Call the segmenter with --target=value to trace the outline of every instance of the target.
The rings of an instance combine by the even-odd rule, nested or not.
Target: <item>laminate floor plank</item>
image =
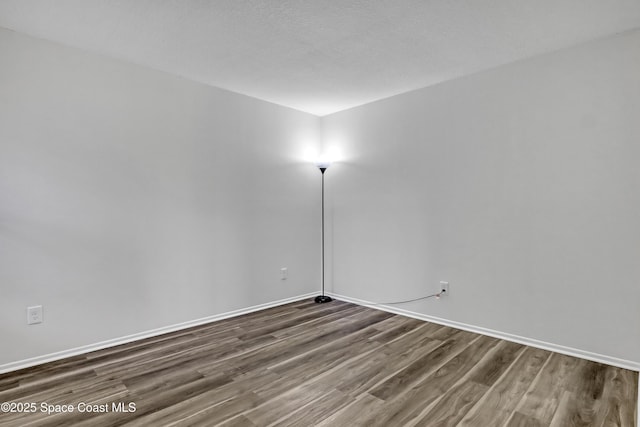
[[[22,386],[45,382],[49,382],[54,378],[60,378],[66,375],[75,375],[88,365],[87,358],[84,356],[76,356],[66,359],[52,362],[28,368],[25,368],[11,373],[11,378],[13,382],[17,381]],[[5,375],[0,375],[0,383],[2,383]]]
[[[348,309],[348,306],[342,305],[343,306],[338,305],[324,310],[323,315],[319,317],[318,312],[308,312],[300,311],[299,315],[278,321],[263,322],[262,324],[251,327],[243,327],[245,332],[237,336],[238,339],[243,340],[263,336],[269,334],[295,326],[302,325],[314,320],[322,322],[329,315],[343,311]]]
[[[235,393],[227,399],[220,400],[215,392],[202,394],[156,412],[146,415],[126,424],[132,427],[148,427],[182,425],[197,425],[205,421],[213,425],[229,420],[262,404],[265,399],[250,391]]]
[[[373,425],[408,425],[413,422],[418,422],[423,411],[431,404],[439,399],[459,381],[467,375],[470,366],[474,366],[500,341],[492,337],[481,336],[441,367],[423,379],[406,392],[396,396],[385,405],[384,412],[375,415],[373,419],[367,420]]]
[[[327,390],[323,387],[321,387],[316,384],[304,384],[300,386],[292,388],[284,393],[271,399],[266,403],[255,408],[243,414],[247,418],[255,424],[266,427],[286,417],[293,412],[310,404],[321,399],[326,394]]]
[[[217,427],[258,427],[244,416],[240,415],[218,425]],[[195,424],[188,423],[186,424],[181,424],[181,427],[208,427],[212,424],[207,424],[205,419],[199,423]]]
[[[422,323],[424,324],[419,324],[413,329],[408,331],[404,334],[396,337],[391,337],[387,340],[383,340],[380,335],[372,337],[371,339],[382,343],[386,352],[390,354],[400,352],[409,348],[419,349],[424,344],[431,342],[435,342],[442,343],[442,341],[434,339],[433,336],[434,331],[442,327],[442,326],[427,322]]]
[[[115,362],[115,363],[102,364],[93,368],[98,375],[121,375],[127,378],[157,373],[174,367],[178,365],[184,366],[185,364],[193,362],[197,364],[203,354],[207,354],[210,357],[220,357],[226,353],[223,352],[244,347],[247,345],[233,338],[223,340],[210,342],[206,341],[197,341],[192,343],[188,346],[179,345],[171,352],[172,348],[166,348],[162,351],[154,352],[146,351],[138,356],[130,359],[127,364]]]
[[[270,366],[291,358],[297,355],[308,352],[317,347],[327,342],[347,336],[376,323],[390,317],[389,313],[377,312],[379,313],[368,313],[365,315],[360,315],[352,321],[332,330],[327,331],[317,335],[310,335],[294,337],[285,341],[285,340],[260,352],[255,352],[240,357],[235,363],[238,368],[246,372],[251,370],[263,368],[265,366]]]
[[[279,420],[272,425],[280,427],[312,426],[320,420],[326,419],[331,415],[342,408],[350,404],[355,400],[352,396],[343,393],[337,390],[332,390],[326,393],[317,400],[311,405],[304,406],[291,414]]]
[[[403,318],[399,316],[395,316],[382,322],[376,327],[380,332],[370,338],[374,340],[385,343],[393,340],[413,330],[425,322],[415,319],[408,318]],[[390,321],[394,321],[394,324],[391,324]],[[396,320],[400,318],[400,321]]]
[[[544,424],[537,419],[526,415],[519,412],[514,412],[505,427],[542,427],[549,424]]]
[[[374,396],[382,400],[386,400],[403,392],[410,386],[437,369],[460,352],[480,336],[464,331],[458,331],[454,334],[450,334],[448,339],[428,353],[413,362],[405,368],[372,389],[369,393]]]
[[[626,425],[637,425],[637,420],[638,414],[634,407],[638,401],[638,384],[639,376],[637,372],[615,368],[611,366],[607,366],[607,373],[604,392],[603,393],[603,400],[609,403],[608,405],[602,405],[602,409],[607,413],[604,424],[605,426]]]
[[[48,414],[39,410],[33,413],[0,412],[0,427],[101,426],[222,426],[226,427],[311,426],[403,426],[522,426],[543,427],[600,426],[636,427],[638,373],[422,321],[337,300],[325,305],[304,300],[80,355],[0,375],[0,402],[45,402],[50,405],[74,405],[75,412]],[[92,413],[76,410],[80,402],[96,407]],[[135,410],[121,411],[130,403],[135,404]]]
[[[514,414],[520,414],[518,418],[525,419],[532,419],[537,420],[543,425],[549,425],[558,407],[563,390],[562,386],[557,388],[557,384],[562,384],[571,380],[571,376],[578,365],[579,359],[557,353],[552,353],[546,364],[532,384],[530,388],[522,399]]]
[[[233,380],[223,375],[216,377],[206,377],[181,386],[145,394],[139,394],[131,393],[126,399],[120,399],[120,401],[129,400],[136,403],[136,410],[132,413],[122,413],[110,412],[98,415],[88,414],[77,414],[76,417],[70,417],[70,421],[79,426],[85,425],[90,426],[96,423],[104,425],[116,425],[133,422],[138,420],[145,416],[170,408],[178,407],[183,402],[204,394],[210,398],[215,400],[219,388],[231,382]]]
[[[573,391],[567,394],[567,402],[563,411],[560,412],[561,416],[554,420],[559,425],[568,426],[577,426],[594,425],[599,408],[604,389],[607,366],[602,364],[581,360],[573,378],[570,387]]]
[[[342,427],[346,426],[353,427],[361,427],[368,426],[367,421],[372,414],[381,413],[385,402],[367,393],[364,393],[353,402],[345,407],[339,410],[332,415],[322,420],[318,420],[315,425],[323,427]]]
[[[352,365],[343,370],[332,373],[332,379],[327,379],[327,381],[332,381],[337,389],[351,394],[355,396],[368,391],[406,368],[420,358],[429,353],[442,344],[441,342],[427,337],[420,341],[420,346],[414,347],[406,347],[402,351],[390,352],[384,347],[367,359],[363,360],[355,360]]]
[[[469,372],[459,381],[442,394],[440,398],[426,408],[420,420],[416,425],[452,426],[457,425],[484,395],[498,378],[509,368],[511,364],[524,349],[522,345],[504,341],[499,341],[473,365],[469,366]],[[489,382],[491,378],[495,379]]]
[[[488,391],[483,397],[467,414],[460,423],[460,426],[491,425],[502,425],[507,421],[521,399],[528,389],[551,354],[545,350],[526,347],[520,355],[505,373]]]
[[[42,378],[38,383],[29,382],[26,384],[0,392],[0,402],[19,401],[26,401],[27,398],[36,398],[40,399],[58,395],[63,390],[67,390],[69,386],[88,380],[94,382],[98,382],[98,375],[93,371],[84,369],[77,371],[66,371],[61,375],[57,375],[52,373],[50,379]]]
[[[326,315],[314,319],[310,321],[273,332],[271,335],[277,338],[281,338],[293,336],[300,334],[308,333],[310,329],[325,325],[329,325],[345,317],[364,312],[368,308],[359,306],[354,306],[341,309],[340,311],[334,311]]]
[[[505,342],[501,344],[500,351],[494,354],[495,357],[491,358],[489,363],[482,364],[471,379],[473,381],[491,387],[495,382],[511,365],[525,348],[525,347],[519,344],[511,342]]]
[[[417,422],[413,425],[423,427],[440,427],[457,426],[462,419],[491,387],[469,380],[457,384],[452,390],[448,392],[439,400],[435,404],[430,411]],[[484,427],[479,424],[478,427]]]
[[[306,381],[309,377],[316,376],[326,371],[348,359],[362,353],[367,353],[375,348],[380,348],[379,344],[368,340],[368,335],[373,334],[375,331],[363,331],[360,336],[343,338],[314,349],[299,356],[291,358],[266,368],[281,375],[292,376],[298,378],[302,381]]]

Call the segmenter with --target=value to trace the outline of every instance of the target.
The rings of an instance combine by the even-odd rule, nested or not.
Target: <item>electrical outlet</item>
[[[43,322],[43,307],[41,305],[37,306],[27,307],[27,324],[29,325],[34,324],[38,324]]]
[[[285,267],[280,269],[281,275],[281,280],[287,280],[288,276],[288,269]]]
[[[450,293],[449,282],[445,281],[440,281],[440,288],[438,292],[441,293],[441,296],[448,296]]]

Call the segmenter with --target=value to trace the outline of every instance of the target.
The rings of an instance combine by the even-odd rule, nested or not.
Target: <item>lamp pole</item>
[[[322,184],[321,189],[321,261],[322,273],[321,280],[322,290],[321,294],[315,298],[315,303],[324,303],[331,302],[332,298],[325,295],[325,225],[324,202],[324,175],[326,170],[329,166],[329,162],[318,162],[317,166],[321,172],[321,180]]]

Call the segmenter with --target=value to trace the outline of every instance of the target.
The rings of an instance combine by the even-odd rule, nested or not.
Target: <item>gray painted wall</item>
[[[640,52],[640,32],[636,31],[517,63],[325,117],[322,126],[324,144],[341,146],[343,162],[335,164],[326,175],[332,224],[332,290],[339,294],[371,301],[403,300],[437,291],[439,280],[450,281],[450,297],[439,300],[432,299],[400,306],[408,310],[640,363]]]
[[[150,70],[0,29],[0,310],[0,365],[310,292],[319,288],[319,172],[299,157],[314,146],[319,124],[317,117]],[[26,326],[26,306],[44,304],[44,324]],[[280,267],[289,267],[289,280],[280,281]]]

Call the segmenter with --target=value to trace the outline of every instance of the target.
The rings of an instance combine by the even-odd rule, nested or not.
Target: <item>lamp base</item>
[[[332,298],[328,296],[324,295],[320,295],[315,298],[315,303],[327,303],[332,301]]]

